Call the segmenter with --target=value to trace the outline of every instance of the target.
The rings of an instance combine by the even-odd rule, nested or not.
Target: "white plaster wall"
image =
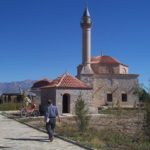
[[[122,74],[128,74],[128,67],[120,64],[119,67],[119,73]]]

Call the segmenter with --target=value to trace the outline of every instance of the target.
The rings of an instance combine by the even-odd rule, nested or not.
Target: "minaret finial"
[[[88,7],[88,2],[89,1],[85,0],[85,5],[87,9]]]

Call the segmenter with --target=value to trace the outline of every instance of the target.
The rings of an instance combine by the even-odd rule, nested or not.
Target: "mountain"
[[[5,93],[20,93],[20,89],[23,90],[25,90],[30,89],[35,81],[36,80],[25,80],[23,81],[15,81],[17,82],[13,81],[15,82],[0,83],[0,94]]]

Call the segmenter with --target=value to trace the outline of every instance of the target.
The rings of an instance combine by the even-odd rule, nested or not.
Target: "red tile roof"
[[[32,87],[31,86],[32,89],[36,88],[40,88],[48,85],[52,82],[51,81],[47,79],[44,79],[40,80],[34,83]]]
[[[110,64],[121,64],[121,62],[114,58],[109,56],[95,56],[97,57],[93,57],[91,60],[91,62],[96,63]]]
[[[67,73],[66,73],[61,76],[55,79],[48,85],[43,87],[44,88],[56,87],[59,88],[74,88],[78,89],[76,88],[83,89],[90,89],[90,87],[88,86],[83,82],[76,78],[72,76]]]
[[[101,63],[101,64],[122,64],[122,65],[125,65],[120,62],[120,61],[117,60],[118,60],[110,56],[106,56],[104,55],[104,56],[96,56],[96,57],[94,57],[91,59],[91,62],[92,64],[95,64],[95,63]],[[125,66],[126,66],[126,65]]]

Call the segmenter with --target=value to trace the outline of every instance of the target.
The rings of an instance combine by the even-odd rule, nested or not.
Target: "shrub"
[[[82,97],[81,92],[80,95],[79,95],[75,104],[75,113],[77,117],[77,119],[76,119],[79,130],[80,131],[82,132],[86,130],[89,124],[90,117],[89,115],[89,111],[87,107],[86,108],[86,104]]]

